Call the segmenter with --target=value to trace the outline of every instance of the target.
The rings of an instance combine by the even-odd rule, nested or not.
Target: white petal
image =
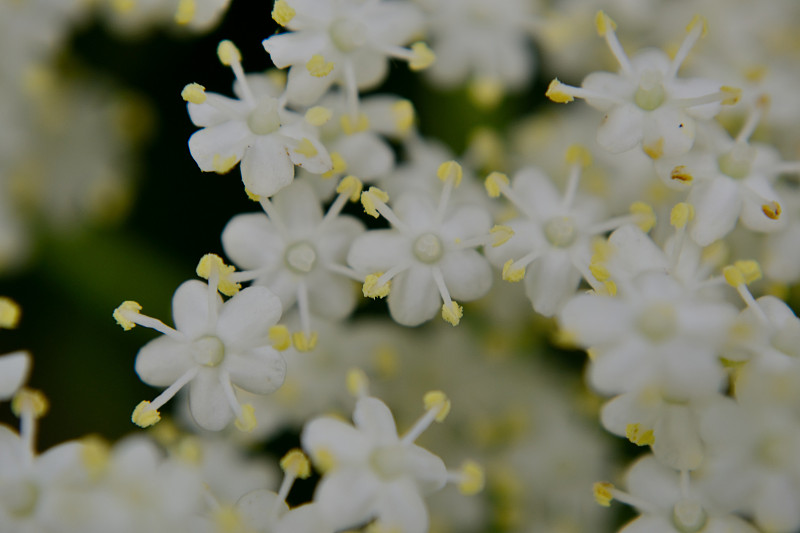
[[[797,504],[800,494],[796,482],[794,484],[786,472],[775,472],[765,477],[755,496],[755,519],[757,524],[765,526],[765,530],[774,532],[783,531],[796,531],[800,525],[800,508]]]
[[[269,344],[269,328],[277,323],[281,315],[281,301],[265,287],[253,286],[241,290],[223,305],[219,315],[217,326],[217,334],[225,345],[226,350],[241,351]]]
[[[708,181],[695,185],[688,199],[695,206],[695,218],[692,223],[691,236],[700,246],[706,246],[728,234],[734,227],[741,211],[741,202],[738,184],[729,178],[721,176]]]
[[[173,317],[177,330],[185,334],[188,340],[194,340],[204,335],[214,333],[208,327],[209,305],[213,305],[218,313],[222,305],[221,297],[217,294],[213,294],[209,303],[209,289],[207,284],[197,280],[189,280],[180,285],[174,294],[172,302]]]
[[[209,172],[214,171],[214,160],[217,155],[223,162],[233,156],[236,162],[241,160],[246,148],[254,141],[254,135],[243,120],[229,120],[200,130],[192,135],[188,142],[190,153],[202,171]]]
[[[352,426],[340,420],[326,417],[320,417],[309,422],[304,426],[301,436],[302,447],[313,457],[320,451],[326,451],[332,454],[337,465],[358,464],[363,463],[371,452],[372,444],[367,436]]]
[[[609,110],[598,130],[596,139],[600,146],[613,153],[620,153],[631,149],[638,145],[642,139],[643,131],[643,111],[633,104],[622,104],[614,107]]]
[[[283,384],[286,372],[286,363],[282,355],[270,347],[263,347],[244,354],[226,354],[224,365],[230,376],[231,382],[248,392],[256,394],[268,394],[274,392]]]
[[[488,292],[492,283],[492,270],[487,260],[474,249],[447,252],[438,265],[441,269],[445,283],[452,298],[461,301],[470,301],[480,298]]]
[[[666,404],[661,415],[654,428],[654,435],[655,441],[651,448],[661,464],[677,470],[693,470],[701,466],[704,458],[704,446],[700,438],[692,407],[687,405],[674,405]]]
[[[248,111],[248,106],[245,102],[231,98],[216,93],[206,92],[206,101],[202,104],[187,103],[187,108],[190,118],[194,125],[201,127],[207,127],[216,125],[240,117],[245,117]]]
[[[29,353],[24,351],[19,351],[0,356],[0,401],[5,401],[11,398],[23,384],[27,381],[31,366],[31,357]]]
[[[786,224],[786,217],[782,216],[777,219],[772,219],[766,216],[763,210],[763,205],[774,201],[783,206],[783,202],[779,195],[775,192],[767,180],[761,177],[752,177],[742,184],[742,188],[743,192],[742,197],[743,201],[742,205],[741,218],[742,223],[748,228],[754,231],[765,232],[772,232],[780,229]]]
[[[319,53],[326,45],[326,38],[323,33],[314,31],[302,31],[298,32],[288,32],[271,36],[262,43],[276,67],[282,69],[292,65],[297,65],[305,70],[305,63],[315,54]]]
[[[426,533],[428,529],[428,513],[424,502],[413,482],[406,478],[401,478],[383,487],[382,486],[376,505],[379,524],[390,530],[400,531],[404,533]]]
[[[405,459],[407,467],[407,473],[414,480],[422,494],[429,494],[439,490],[446,484],[448,477],[447,469],[441,458],[425,449],[415,445],[411,445],[405,448]]]
[[[288,154],[288,148],[284,143],[283,137],[276,133],[264,136],[259,136],[252,146],[245,150],[241,165],[241,172],[244,185],[252,194],[270,197],[293,181],[294,173],[294,166]]]
[[[310,233],[316,228],[323,218],[322,208],[312,186],[307,181],[294,181],[274,198],[273,202],[282,222],[290,231],[294,235],[302,235],[306,233]]]
[[[178,378],[195,365],[191,353],[189,343],[178,341],[167,336],[161,336],[145,344],[138,352],[135,362],[135,370],[141,380],[150,385],[160,387],[166,387],[175,382]]]
[[[356,427],[362,432],[370,437],[376,445],[383,445],[395,443],[398,439],[394,418],[389,407],[379,399],[372,397],[363,397],[358,400],[355,407],[353,415],[353,420]]]
[[[408,326],[416,326],[434,317],[440,309],[442,300],[438,289],[434,281],[430,266],[412,265],[409,269],[399,274],[393,279],[390,293],[388,297],[388,305],[390,313],[393,319],[400,324]]]
[[[332,525],[335,530],[351,527],[367,522],[373,515],[375,511],[375,500],[380,486],[375,477],[363,469],[345,467],[328,473],[320,481],[314,494],[314,500],[319,506],[320,513],[324,519]]]
[[[272,270],[281,264],[284,245],[281,235],[265,214],[260,213],[238,215],[232,218],[224,228],[221,239],[225,253],[237,267],[247,270],[265,268]]]
[[[599,94],[611,96],[628,100],[631,99],[636,89],[635,84],[626,77],[608,72],[597,71],[593,72],[586,76],[581,84],[582,88]],[[607,111],[618,104],[606,99],[590,98],[586,98],[587,103],[598,110]]]
[[[440,232],[442,238],[449,240],[451,244],[456,239],[466,239],[482,235],[488,233],[491,226],[491,216],[483,207],[474,205],[463,205],[458,207],[449,215],[442,225]]]
[[[346,318],[356,306],[357,300],[353,281],[331,272],[322,271],[314,274],[308,282],[309,300],[311,311],[314,315],[321,316],[334,320],[340,320]]]
[[[669,508],[681,498],[678,477],[678,473],[659,463],[653,455],[646,455],[635,462],[626,474],[626,484],[629,491],[660,508]]]
[[[348,264],[358,271],[367,274],[380,271],[384,272],[393,266],[412,261],[411,244],[405,236],[394,230],[375,230],[364,233],[353,242],[347,257]]]
[[[536,311],[545,316],[553,316],[575,293],[580,282],[581,277],[579,273],[572,265],[567,252],[562,250],[552,250],[531,265],[526,273],[525,280],[526,293]]]
[[[577,340],[584,346],[590,347],[618,341],[628,332],[632,325],[631,309],[625,302],[615,298],[590,294],[581,294],[571,299],[560,312],[560,322],[562,328],[577,336]]]
[[[693,146],[696,133],[695,121],[681,109],[663,106],[653,111],[644,114],[642,145],[661,152],[657,157],[650,155],[654,159],[677,156],[688,152]]]
[[[339,69],[335,66],[332,72],[323,77],[318,77],[312,76],[304,65],[298,65],[290,68],[288,78],[286,95],[287,93],[288,103],[295,106],[304,107],[313,105],[328,91],[331,86],[337,79]]]
[[[347,164],[347,173],[357,176],[361,180],[369,182],[380,176],[388,174],[394,166],[394,154],[390,147],[374,133],[366,131],[343,137],[330,149],[340,154]]]
[[[233,418],[234,414],[228,402],[227,397],[220,382],[218,369],[200,368],[199,372],[191,382],[189,388],[189,397],[190,411],[197,424],[206,430],[217,431],[224,429]]]

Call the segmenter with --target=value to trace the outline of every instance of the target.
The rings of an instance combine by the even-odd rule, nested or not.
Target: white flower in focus
[[[585,78],[580,88],[566,85],[555,79],[548,87],[547,96],[557,103],[569,103],[577,97],[586,99],[588,104],[606,113],[604,120],[597,133],[597,142],[610,152],[620,153],[640,145],[645,153],[653,159],[681,154],[690,150],[694,142],[697,119],[704,120],[712,118],[720,111],[720,104],[735,104],[742,92],[713,81],[697,78],[677,79],[678,70],[693,46],[706,30],[705,21],[698,16],[687,26],[687,35],[673,59],[659,49],[644,49],[632,58],[627,57],[614,32],[616,25],[603,11],[597,13],[596,22],[598,34],[604,38],[621,67],[620,73],[594,72]]]
[[[425,399],[433,399],[426,413],[408,433],[399,438],[391,411],[382,401],[373,397],[363,396],[357,401],[353,415],[354,426],[331,417],[317,418],[306,424],[301,436],[302,445],[324,474],[315,492],[314,501],[323,517],[337,529],[352,527],[375,518],[381,526],[404,533],[425,533],[428,529],[428,515],[423,497],[442,488],[448,480],[448,473],[442,459],[413,443],[434,420],[443,420],[449,409],[449,401],[438,391]]]
[[[242,290],[223,304],[215,283],[207,284],[194,280],[181,284],[173,298],[173,312],[176,330],[152,318],[139,314],[140,306],[134,302],[125,302],[113,314],[123,328],[128,329],[137,324],[155,329],[165,335],[149,342],[138,353],[135,364],[136,372],[144,382],[154,386],[168,388],[152,402],[143,402],[135,409],[132,420],[144,428],[160,420],[158,409],[184,386],[189,384],[189,406],[194,420],[205,429],[215,431],[223,429],[235,417],[239,429],[246,430],[255,425],[251,405],[241,405],[236,396],[236,387],[258,394],[270,394],[283,384],[286,366],[282,356],[272,347],[268,332],[281,316],[280,300],[264,287],[252,287]]]
[[[197,84],[188,84],[182,93],[192,122],[202,128],[189,138],[189,150],[200,169],[206,172],[226,173],[241,161],[240,169],[245,188],[254,195],[271,196],[291,182],[294,176],[294,165],[300,166],[313,173],[320,174],[331,170],[333,166],[330,156],[318,138],[317,128],[298,115],[285,109],[286,102],[275,85],[267,76],[245,76],[242,69],[240,53],[230,41],[221,41],[218,52],[222,63],[232,67],[237,79],[234,89],[238,100],[213,93],[206,93],[203,87]]]
[[[391,209],[387,204],[388,194],[374,187],[362,193],[362,202],[367,212],[376,217],[380,214],[390,222],[392,229],[369,231],[355,240],[348,255],[348,263],[357,271],[363,273],[366,277],[363,289],[364,295],[372,298],[388,296],[389,311],[393,319],[403,325],[414,326],[431,319],[441,308],[443,319],[454,325],[458,324],[462,315],[462,308],[454,299],[468,301],[480,298],[489,290],[492,281],[490,264],[475,248],[487,242],[492,242],[504,232],[489,233],[491,221],[488,212],[480,206],[463,205],[452,208],[449,204],[450,193],[462,178],[461,166],[452,161],[440,165],[438,175],[445,183],[437,204],[428,195],[411,193],[400,196]]]
[[[390,57],[408,61],[412,69],[425,69],[435,58],[424,43],[416,43],[409,49],[403,47],[422,31],[424,23],[423,15],[415,5],[409,2],[378,0],[336,0],[321,2],[306,0],[276,0],[272,13],[273,19],[291,31],[270,37],[262,42],[277,68],[290,67],[287,95],[291,103],[303,106],[314,104],[334,83],[341,84],[347,95],[349,113],[355,118],[358,113],[358,91],[375,87],[387,76]]]

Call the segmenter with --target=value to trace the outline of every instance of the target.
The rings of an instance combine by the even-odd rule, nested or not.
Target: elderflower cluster
[[[0,424],[0,531],[63,532],[409,533],[444,532],[799,533],[800,529],[800,326],[796,285],[800,280],[800,60],[800,5],[792,0],[699,0],[695,2],[602,0],[276,0],[266,3],[257,39],[227,21],[203,54],[169,105],[186,105],[185,175],[171,176],[197,189],[232,190],[243,201],[207,241],[205,253],[171,295],[172,318],[163,320],[147,294],[132,294],[111,312],[114,322],[141,347],[128,355],[135,374],[154,391],[127,406],[134,434],[114,441],[95,433],[37,450],[39,421],[49,409],[26,350],[0,355],[0,402],[8,402],[19,426]],[[128,106],[114,136],[106,89],[67,75],[56,54],[82,16],[127,39],[166,25],[188,44],[195,33],[212,31],[244,4],[223,0],[116,0],[60,2],[0,0],[3,43],[0,93],[0,275],[32,246],[30,212],[62,228],[89,216],[117,217],[133,202],[126,176],[132,143],[145,131],[146,112]],[[19,304],[1,297],[0,328],[24,327]],[[633,508],[628,521],[605,509],[617,502]],[[249,70],[257,59],[271,68]]]

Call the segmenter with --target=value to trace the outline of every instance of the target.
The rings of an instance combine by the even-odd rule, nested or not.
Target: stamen
[[[172,384],[160,394],[151,402],[143,401],[137,406],[132,415],[132,421],[141,427],[147,427],[154,424],[160,420],[160,414],[158,410],[171,399],[176,395],[179,390],[193,379],[199,371],[199,367],[192,367],[183,374]]]
[[[234,73],[236,80],[239,82],[244,98],[250,106],[255,106],[255,98],[247,82],[246,77],[241,64],[242,57],[240,52],[231,40],[224,40],[219,43],[217,50],[218,58],[223,65],[231,67]]]
[[[17,327],[18,325],[21,313],[21,309],[19,305],[8,297],[0,297],[0,328],[12,329]]]
[[[741,98],[741,89],[728,86],[722,86],[719,91],[705,95],[696,97],[679,98],[670,100],[669,104],[674,106],[686,108],[693,107],[706,104],[719,102],[723,105],[735,105]]]
[[[617,60],[625,74],[633,76],[633,69],[629,59],[625,53],[616,35],[615,30],[617,26],[615,22],[606,14],[602,11],[598,11],[595,18],[595,23],[598,35],[604,37],[607,44],[612,53]]]
[[[166,325],[159,320],[139,313],[142,308],[141,305],[134,301],[125,301],[114,311],[112,315],[119,325],[126,331],[130,330],[136,325],[150,328],[155,330],[174,339],[182,341],[185,340],[184,334]]]
[[[274,21],[284,27],[295,17],[296,11],[284,0],[276,0],[271,15]]]
[[[434,226],[441,226],[452,190],[459,185],[462,179],[463,173],[461,165],[454,161],[449,161],[440,165],[437,171],[437,177],[445,183],[441,193],[434,220]]]
[[[188,83],[181,92],[181,96],[184,101],[195,104],[203,104],[207,99],[204,86],[196,83]]]
[[[454,326],[458,324],[462,315],[462,307],[452,300],[443,278],[442,270],[437,266],[433,266],[432,271],[433,277],[444,303],[442,307],[442,315],[444,320]]]
[[[451,406],[450,401],[444,393],[440,391],[431,391],[426,393],[423,400],[426,408],[426,412],[400,440],[400,444],[407,445],[411,444],[435,421],[442,422],[449,412]]]
[[[742,143],[747,142],[759,123],[770,104],[770,100],[768,95],[763,95],[758,98],[755,106],[748,115],[745,124],[743,125],[735,139],[735,143]]]
[[[346,388],[351,395],[357,398],[366,397],[369,393],[369,379],[361,368],[352,368],[348,370],[346,377]]]
[[[674,78],[677,74],[680,67],[693,47],[699,39],[707,34],[707,20],[700,15],[695,15],[691,22],[687,25],[686,30],[687,34],[679,49],[674,57],[667,75],[668,78]]]
[[[761,277],[761,271],[757,262],[753,261],[738,261],[731,265],[726,266],[723,270],[723,276],[726,282],[731,286],[735,288],[746,305],[754,311],[762,322],[766,324],[769,320],[766,314],[752,295],[747,286],[751,282],[755,281]]]
[[[458,487],[460,492],[465,495],[474,495],[482,491],[485,485],[485,475],[483,469],[476,461],[468,460],[463,463],[460,471],[448,475],[450,481],[458,483]]]
[[[626,102],[623,98],[604,93],[600,93],[580,87],[564,84],[556,78],[550,83],[546,92],[545,96],[555,103],[568,103],[573,101],[575,97],[580,98],[590,98],[618,104],[623,104]]]
[[[291,336],[288,328],[284,325],[273,325],[268,332],[268,338],[273,348],[278,351],[284,351],[290,347],[291,347]]]
[[[227,296],[234,296],[241,288],[241,284],[232,281],[231,276],[235,271],[234,265],[226,265],[222,259],[216,254],[211,253],[203,256],[197,265],[196,272],[199,277],[210,281],[212,273],[216,273],[218,281],[217,285],[218,291]]]
[[[286,453],[280,461],[280,466],[284,473],[284,477],[281,484],[271,510],[271,516],[277,517],[281,505],[285,502],[296,479],[306,479],[310,476],[311,472],[309,460],[301,450],[295,448]]]
[[[27,388],[21,388],[15,395],[12,400],[11,405],[12,412],[20,419],[20,436],[27,448],[31,453],[32,456],[35,452],[35,447],[37,428],[36,420],[45,415],[49,409],[49,403],[45,395],[40,391]]]

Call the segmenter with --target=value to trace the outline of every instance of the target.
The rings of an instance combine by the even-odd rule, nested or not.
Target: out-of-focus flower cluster
[[[797,532],[800,524],[800,321],[786,300],[800,276],[799,165],[800,5],[790,0],[758,4],[751,0],[659,1],[275,0],[270,14],[282,30],[265,38],[262,46],[276,68],[246,73],[241,52],[231,39],[219,42],[217,58],[235,78],[230,94],[206,91],[201,71],[180,92],[195,130],[187,148],[200,171],[232,175],[255,206],[220,228],[223,256],[207,253],[172,298],[172,327],[129,299],[112,312],[125,332],[141,326],[162,334],[141,346],[133,365],[140,379],[160,392],[134,407],[131,422],[149,431],[113,444],[91,436],[37,453],[36,425],[48,406],[43,393],[25,388],[32,357],[22,351],[0,357],[0,400],[10,400],[21,428],[0,428],[0,523],[18,531],[402,532],[451,531]],[[58,37],[87,6],[56,10],[45,2],[5,3],[11,41],[31,52],[1,66],[22,83],[9,88],[8,107],[0,110],[22,133],[0,143],[3,197],[0,252],[13,260],[25,245],[20,209],[33,206],[58,221],[79,218],[124,197],[119,176],[108,177],[128,145],[104,135],[93,92],[69,90],[52,69]],[[386,84],[390,71],[407,67],[433,88],[489,115],[545,78],[535,112],[474,133],[462,155],[423,134],[427,122],[452,121]],[[110,27],[130,32],[168,23],[185,32],[209,29],[223,16],[227,2],[114,0],[107,7]],[[284,480],[248,452],[289,431],[299,446],[279,460]],[[551,359],[569,349],[587,352],[583,379]],[[15,327],[20,314],[16,303],[0,299],[0,327]],[[605,509],[615,500],[632,507],[637,516],[622,526]],[[289,491],[314,471],[316,484],[298,506]],[[175,418],[162,420],[162,409],[175,398]],[[24,23],[43,27],[17,35]],[[89,138],[92,150],[75,147]]]

